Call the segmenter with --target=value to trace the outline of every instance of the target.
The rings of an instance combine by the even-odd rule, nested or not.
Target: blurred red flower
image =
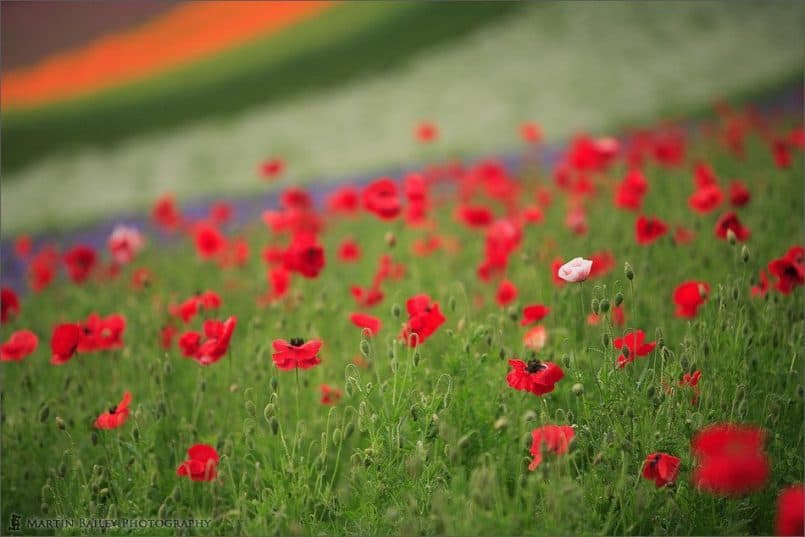
[[[525,326],[539,321],[546,317],[550,312],[550,307],[540,304],[524,306],[523,311],[523,316],[521,320],[521,326]]]
[[[641,215],[637,218],[635,226],[635,231],[637,243],[641,245],[647,245],[652,243],[667,233],[668,228],[667,224],[658,218],[649,218]]]
[[[746,240],[750,237],[750,231],[742,225],[738,217],[735,213],[730,211],[721,216],[716,223],[715,228],[715,235],[721,239],[726,240],[728,231],[731,230],[735,235],[737,240],[742,242]]]
[[[98,416],[93,425],[98,429],[105,429],[105,430],[118,428],[126,422],[130,414],[129,407],[132,397],[130,392],[125,392],[122,399],[119,404]]]
[[[556,383],[560,381],[564,376],[563,370],[556,364],[549,362],[544,362],[534,359],[530,360],[526,363],[518,359],[511,359],[507,361],[513,369],[509,372],[506,378],[507,382],[512,388],[522,391],[527,391],[539,396],[553,391]]]
[[[351,313],[350,318],[351,322],[357,327],[368,330],[371,336],[376,335],[380,330],[382,326],[381,320],[373,316],[362,313]]]
[[[674,482],[676,480],[681,462],[680,458],[664,453],[653,453],[648,455],[644,463],[642,474],[645,479],[654,480],[656,488],[662,487]]]
[[[19,361],[31,354],[35,351],[38,345],[38,338],[35,333],[29,330],[20,330],[12,333],[7,342],[0,344],[0,361]]]
[[[626,336],[613,339],[613,346],[617,349],[622,350],[622,354],[617,358],[617,367],[622,368],[627,364],[632,362],[638,357],[642,357],[651,353],[656,348],[656,342],[645,342],[645,334],[641,329],[627,334]]]
[[[693,318],[697,315],[698,308],[706,302],[710,287],[706,282],[694,281],[687,281],[679,285],[674,291],[673,296],[673,300],[676,306],[675,316],[683,318]]]
[[[176,472],[180,476],[186,476],[195,481],[212,481],[217,475],[217,466],[220,459],[218,453],[212,446],[204,444],[196,444],[188,449],[188,455],[189,459],[179,465]]]
[[[0,290],[0,322],[5,323],[13,317],[16,317],[20,311],[20,304],[18,296],[11,288],[3,287]]]
[[[762,488],[768,478],[770,470],[768,458],[763,451],[765,432],[761,429],[749,426],[729,424],[716,424],[699,431],[691,441],[692,452],[697,462],[693,475],[693,483],[701,490],[723,496],[738,496]]]
[[[275,351],[272,355],[273,363],[281,370],[286,371],[298,368],[301,369],[309,369],[321,363],[320,359],[317,355],[322,345],[322,341],[316,340],[306,341],[300,338],[293,338],[289,341],[278,339],[273,341],[272,345]]]
[[[543,452],[546,451],[559,455],[567,453],[569,446],[575,435],[574,427],[565,425],[560,426],[554,425],[546,425],[532,431],[532,444],[530,450],[533,459],[528,468],[533,471],[541,464],[543,456]]]
[[[402,332],[401,336],[409,346],[414,347],[423,344],[446,320],[441,311],[437,302],[431,302],[429,295],[421,294],[408,299],[406,306],[409,316],[409,318]]]
[[[777,507],[775,523],[775,534],[778,536],[800,536],[805,535],[805,485],[800,484],[789,487],[781,491],[777,500]]]
[[[320,387],[321,396],[320,400],[321,404],[330,405],[334,405],[340,400],[342,396],[342,392],[340,389],[332,387],[326,384],[322,384]]]
[[[69,361],[73,356],[77,350],[81,336],[81,328],[79,324],[75,323],[66,323],[55,326],[52,333],[50,345],[52,353],[51,362],[54,365],[61,365]]]
[[[65,253],[63,258],[68,270],[69,277],[75,283],[82,283],[89,277],[94,267],[96,266],[97,258],[95,251],[91,247],[84,245],[76,245]]]

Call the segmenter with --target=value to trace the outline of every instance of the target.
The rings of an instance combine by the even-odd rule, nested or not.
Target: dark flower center
[[[797,269],[794,265],[790,264],[788,265],[787,265],[783,271],[784,276],[788,277],[789,278],[797,278],[799,273]]]
[[[527,362],[526,371],[529,373],[536,373],[545,369],[547,369],[547,365],[539,360],[534,359]]]
[[[305,342],[306,341],[302,338],[296,337],[292,338],[291,338],[289,342],[292,346],[297,347],[301,347]]]
[[[109,412],[111,414],[115,414],[117,409],[116,407],[110,407]]]

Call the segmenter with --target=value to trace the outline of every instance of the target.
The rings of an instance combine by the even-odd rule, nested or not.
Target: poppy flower
[[[176,336],[178,334],[178,330],[174,326],[170,325],[166,325],[162,327],[160,334],[160,347],[164,350],[169,350],[173,344],[173,340]]]
[[[542,132],[540,126],[536,123],[532,122],[528,122],[521,125],[520,130],[520,134],[523,140],[528,143],[539,143],[542,139]]]
[[[165,230],[170,231],[174,230],[182,224],[182,216],[175,202],[174,198],[170,195],[164,195],[156,201],[152,209],[152,218],[159,227]]]
[[[416,140],[422,143],[429,143],[435,141],[438,137],[439,133],[436,125],[430,122],[423,121],[415,128],[414,135]]]
[[[776,139],[771,142],[770,147],[776,166],[781,169],[786,169],[790,167],[792,162],[792,159],[789,145],[785,139]]]
[[[787,488],[780,492],[777,501],[777,508],[775,520],[775,534],[778,536],[798,536],[805,535],[805,485],[799,484]]]
[[[629,171],[624,179],[619,183],[615,193],[615,206],[622,209],[631,210],[639,210],[642,204],[642,200],[648,189],[648,184],[642,172],[639,168],[634,168]]]
[[[622,306],[613,306],[609,313],[612,323],[616,326],[623,326],[625,323],[625,313]],[[591,325],[598,325],[604,316],[600,314],[591,313],[587,316],[587,323]]]
[[[115,263],[119,265],[125,265],[132,261],[143,247],[145,242],[143,235],[136,228],[119,225],[114,228],[107,241],[107,246]]]
[[[351,262],[359,260],[361,256],[361,251],[359,246],[353,239],[345,239],[340,245],[338,251],[338,258],[344,262]]]
[[[582,205],[577,205],[566,212],[565,223],[566,227],[572,232],[577,235],[582,235],[586,233],[588,228],[587,227],[586,213]]]
[[[379,218],[383,220],[390,220],[396,218],[402,209],[398,195],[398,190],[395,182],[387,178],[382,178],[373,182],[364,189],[362,193],[363,206],[368,211],[374,214]]]
[[[225,355],[228,350],[230,341],[236,326],[237,321],[236,317],[232,316],[225,321],[211,320],[206,320],[203,325],[204,340],[200,342],[193,358],[201,365],[209,365],[218,361]]]
[[[559,269],[563,266],[564,262],[561,258],[555,258],[551,264],[551,273],[553,282],[557,287],[561,287],[565,285],[566,281],[559,276]]]
[[[0,322],[5,323],[13,317],[16,317],[20,311],[20,304],[18,296],[11,288],[3,287],[0,290]]]
[[[322,362],[317,355],[323,343],[318,340],[312,340],[307,342],[300,338],[293,338],[289,341],[278,339],[273,341],[272,345],[275,351],[272,355],[273,363],[281,370],[286,371],[298,368],[301,369],[308,369],[317,365]]]
[[[693,397],[691,401],[693,405],[697,405],[699,394],[700,396],[700,390],[698,386],[701,376],[701,371],[697,370],[691,373],[684,373],[683,377],[679,382],[679,387],[691,387],[693,390]]]
[[[29,265],[28,270],[28,280],[31,287],[36,293],[44,289],[51,284],[56,275],[57,265],[59,257],[56,251],[51,247],[46,247],[33,257]]]
[[[768,265],[768,269],[771,275],[776,276],[775,288],[781,293],[786,295],[790,293],[795,287],[805,285],[805,262],[803,262],[802,248],[794,247],[787,254],[780,258],[772,260]]]
[[[0,344],[0,361],[19,361],[31,354],[35,351],[38,345],[38,339],[35,333],[29,330],[21,330],[12,333],[7,342]]]
[[[536,224],[540,223],[544,220],[544,216],[542,211],[537,205],[533,205],[524,208],[520,213],[520,217],[524,223],[532,224]]]
[[[376,335],[380,330],[382,326],[381,320],[373,316],[362,313],[351,313],[350,318],[351,322],[357,327],[368,330],[371,336]]]
[[[169,309],[171,314],[181,319],[185,323],[189,323],[197,313],[199,308],[199,301],[197,296],[192,296],[187,299],[177,306],[171,306]]]
[[[91,247],[84,245],[78,245],[68,250],[64,255],[64,261],[67,267],[70,279],[75,283],[82,283],[87,279],[96,265],[97,259],[96,253]]]
[[[14,246],[15,255],[21,259],[26,259],[30,255],[33,245],[30,236],[26,235],[20,235],[15,239]]]
[[[676,306],[675,316],[682,318],[694,318],[697,314],[698,308],[706,302],[710,287],[706,282],[694,281],[687,281],[679,285],[674,291],[673,296],[673,300]]]
[[[98,416],[94,423],[95,428],[105,430],[118,428],[126,422],[130,414],[129,407],[132,397],[130,392],[125,392],[122,399],[119,404]]]
[[[591,254],[590,258],[592,262],[592,264],[588,278],[594,278],[603,276],[612,270],[615,265],[615,259],[611,253],[607,251],[602,251]]]
[[[137,291],[141,291],[151,285],[151,283],[153,280],[153,275],[149,269],[145,267],[141,267],[132,272],[131,283],[132,287]]]
[[[694,169],[694,182],[697,188],[703,188],[708,186],[717,185],[717,178],[714,171],[708,164],[701,162],[696,162]]]
[[[271,290],[268,297],[268,301],[272,302],[281,298],[286,295],[290,287],[290,273],[281,266],[278,266],[268,270],[267,277]]]
[[[515,285],[510,280],[503,280],[499,285],[496,295],[496,300],[499,305],[503,307],[509,304],[517,298],[518,291]]]
[[[347,186],[338,189],[329,196],[327,200],[327,206],[330,211],[334,213],[339,213],[349,215],[354,214],[359,208],[360,203],[358,190],[355,187]]]
[[[103,318],[93,312],[81,326],[81,335],[78,347],[78,352],[90,352],[106,350],[114,350],[122,348],[124,343],[122,339],[126,326],[126,319],[121,315],[115,313]]]
[[[77,350],[81,337],[81,328],[79,324],[75,323],[67,323],[65,324],[60,324],[54,327],[50,344],[52,353],[51,364],[56,365],[61,365],[69,361],[73,356]]]
[[[195,356],[198,350],[201,340],[201,334],[197,332],[191,331],[182,334],[178,340],[178,344],[183,356],[191,358]]]
[[[530,450],[533,460],[529,465],[528,469],[532,471],[536,469],[541,463],[543,458],[543,452],[547,451],[556,455],[562,455],[567,453],[570,444],[575,436],[575,432],[572,426],[545,425],[532,431],[532,444]]]
[[[283,253],[283,265],[286,270],[299,273],[306,278],[316,278],[325,266],[325,255],[323,247],[319,244],[316,236],[311,233],[303,232],[294,235],[290,245]]]
[[[765,432],[761,429],[749,426],[730,424],[715,424],[698,432],[691,441],[692,452],[697,462],[693,475],[693,481],[696,487],[703,491],[722,496],[738,496],[762,488],[768,479],[770,471],[768,458],[763,450]]]
[[[550,362],[544,362],[534,359],[527,362],[517,359],[511,359],[507,361],[513,369],[509,372],[506,378],[507,382],[512,388],[522,391],[527,391],[539,396],[553,391],[556,383],[564,377],[564,372],[559,366]]]
[[[378,285],[373,285],[367,288],[363,288],[359,286],[354,285],[350,287],[350,291],[358,306],[371,307],[380,303],[384,299],[384,294]]]
[[[186,476],[195,481],[212,481],[217,475],[217,466],[220,459],[218,453],[212,446],[204,444],[196,444],[188,449],[188,455],[189,459],[179,465],[176,472],[180,476]]]
[[[730,203],[734,206],[741,207],[747,204],[751,199],[751,194],[747,187],[739,180],[733,180],[729,186],[729,193]]]
[[[695,239],[695,233],[679,225],[675,230],[673,238],[674,242],[678,245],[683,244],[687,244],[691,242]]]
[[[523,307],[523,317],[520,323],[522,327],[540,321],[550,313],[550,308],[541,304],[536,304]]]
[[[490,209],[484,206],[462,205],[456,209],[455,214],[458,221],[471,228],[483,228],[491,224],[494,220],[494,214]]]
[[[750,235],[750,232],[747,228],[743,227],[737,215],[733,212],[727,212],[720,217],[716,223],[715,228],[715,235],[721,239],[726,240],[728,231],[731,230],[735,235],[737,240],[742,242],[748,239]]]
[[[652,352],[656,346],[656,342],[645,342],[645,334],[641,329],[627,334],[626,336],[613,339],[613,346],[617,349],[622,349],[622,354],[618,357],[617,364],[618,368],[623,368],[627,364],[632,362],[638,357],[646,356]]]
[[[652,243],[667,233],[668,229],[667,224],[658,218],[648,218],[642,215],[637,218],[635,226],[635,231],[637,243],[641,245],[647,245]]]
[[[697,212],[702,214],[711,212],[721,204],[723,200],[723,194],[717,185],[714,184],[698,188],[689,198],[688,201],[690,208]]]
[[[266,180],[272,180],[277,178],[284,172],[285,164],[281,158],[273,157],[262,162],[259,167],[259,172],[262,178]]]
[[[321,404],[330,405],[334,405],[341,399],[342,395],[342,391],[338,389],[325,384],[321,384],[320,387],[321,396],[320,400]]]
[[[226,247],[226,240],[222,233],[213,224],[203,222],[196,225],[194,234],[195,245],[198,256],[205,261],[211,259],[222,253]]]
[[[580,257],[577,257],[562,265],[557,271],[558,277],[567,282],[581,282],[585,280],[589,277],[593,264],[592,260],[585,259]]]
[[[758,285],[752,286],[750,290],[750,296],[755,297],[759,296],[761,297],[765,296],[768,291],[769,287],[769,283],[767,275],[765,270],[760,270],[759,275],[759,281]]]
[[[543,325],[537,325],[528,330],[523,337],[523,345],[527,348],[536,351],[540,351],[545,345],[547,341],[547,331]]]
[[[409,318],[402,332],[401,336],[410,347],[414,347],[423,344],[446,320],[439,307],[438,302],[431,302],[429,295],[421,294],[408,299],[406,303]]]
[[[656,488],[662,487],[674,482],[676,480],[681,462],[680,458],[664,453],[651,453],[645,460],[642,472],[643,477],[650,480],[654,480]]]

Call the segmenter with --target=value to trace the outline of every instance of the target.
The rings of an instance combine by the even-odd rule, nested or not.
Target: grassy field
[[[428,160],[434,155],[411,140],[411,130],[420,120],[429,119],[441,126],[441,151],[458,156],[489,154],[518,145],[517,130],[524,120],[540,121],[548,140],[561,140],[581,128],[594,132],[708,104],[713,99],[772,84],[800,72],[803,59],[800,33],[805,14],[800,4],[771,2],[760,13],[749,3],[656,3],[646,7],[628,3],[551,3],[503,9],[499,4],[454,10],[440,3],[409,7],[391,3],[340,7],[300,26],[298,30],[258,43],[249,54],[234,54],[154,82],[65,107],[4,118],[2,226],[4,235],[50,227],[63,229],[123,211],[144,210],[155,196],[170,190],[182,200],[221,195],[249,195],[263,188],[255,175],[257,164],[270,155],[281,155],[288,161],[288,179],[302,184]]]
[[[19,363],[3,363],[2,492],[3,528],[14,512],[27,517],[123,519],[209,519],[208,529],[148,529],[140,534],[419,535],[515,535],[530,534],[729,535],[774,533],[777,492],[803,480],[803,287],[785,295],[771,288],[764,297],[749,296],[759,271],[802,240],[802,152],[796,149],[790,169],[776,168],[767,144],[753,131],[748,135],[746,157],[737,160],[710,136],[692,139],[681,167],[669,169],[649,160],[642,168],[649,184],[640,213],[663,219],[672,228],[650,246],[635,241],[635,213],[613,207],[613,190],[628,171],[622,159],[588,176],[598,190],[582,195],[588,226],[586,233],[572,233],[565,224],[571,197],[551,182],[546,171],[530,165],[507,200],[515,215],[540,200],[543,221],[522,225],[522,240],[511,253],[505,275],[520,291],[505,307],[494,301],[501,275],[483,283],[475,272],[484,255],[484,235],[502,236],[493,229],[469,229],[455,220],[456,186],[469,187],[472,174],[430,188],[429,226],[421,228],[363,213],[351,218],[327,217],[320,238],[327,263],[315,279],[293,274],[288,294],[269,305],[257,305],[268,289],[262,251],[268,245],[285,248],[289,237],[257,222],[237,234],[248,242],[252,253],[243,266],[224,269],[199,257],[190,238],[165,251],[149,245],[115,280],[60,283],[24,297],[19,315],[1,328],[4,342],[14,330],[31,329],[40,337],[39,350]],[[771,472],[756,488],[731,498],[705,492],[691,480],[700,465],[691,454],[691,438],[706,426],[727,422],[762,428]],[[724,192],[730,180],[741,178],[752,193],[749,205],[735,210],[752,235],[741,245],[717,238],[712,229],[730,201],[704,216],[690,210],[687,199],[694,192],[693,163],[709,162]],[[62,366],[50,365],[49,339],[56,323],[82,321],[91,313],[125,315],[124,345],[118,350],[79,354]],[[207,367],[159,345],[162,327],[199,330],[202,318],[226,319],[238,318],[226,355]],[[423,292],[439,303],[446,320],[423,344],[411,349],[398,338],[408,318],[405,301]],[[565,372],[553,391],[539,396],[507,386],[508,358],[553,362]],[[272,360],[272,341],[299,337],[323,342],[320,365],[304,370],[280,371]],[[613,254],[612,268],[581,284],[556,285],[551,262],[604,251]],[[563,456],[545,451],[541,465],[530,471],[532,431],[544,425],[572,425],[575,435]],[[198,443],[213,445],[220,457],[215,480],[195,482],[176,473],[189,447]],[[372,307],[357,305],[348,288],[370,286],[383,253],[405,266],[404,274],[382,281],[383,301]],[[676,286],[691,279],[708,283],[710,292],[694,318],[677,318],[672,297]],[[657,451],[681,458],[678,477],[663,488],[640,476],[647,456]],[[550,306],[543,349],[525,348],[522,306],[539,303]],[[187,326],[169,313],[170,307],[205,289],[220,293],[220,308],[199,313]],[[614,339],[639,328],[657,347],[620,370]],[[129,391],[132,395],[129,420],[114,430],[95,430],[92,423]],[[349,322],[350,312],[368,312],[383,321],[379,333],[370,339]],[[615,306],[621,295],[626,319],[621,327],[605,314],[595,326],[587,322],[593,307]],[[338,260],[339,245],[349,236],[359,244],[363,256],[354,264]],[[415,242],[435,235],[443,245],[428,256],[411,253]],[[131,276],[145,266],[152,275],[149,286],[133,291]],[[322,383],[344,394],[333,406],[320,403]],[[746,459],[735,462],[725,454],[726,471],[742,482]],[[472,200],[504,216],[503,204],[476,192]],[[692,243],[679,245],[671,238],[677,225],[695,233]],[[701,372],[697,389],[678,385],[684,373]],[[800,117],[772,128],[781,137]],[[78,526],[58,534],[84,534]],[[633,280],[627,279],[624,264],[632,266]]]

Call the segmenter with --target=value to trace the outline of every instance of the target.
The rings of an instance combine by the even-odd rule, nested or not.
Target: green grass
[[[198,63],[144,81],[61,104],[55,104],[31,110],[10,111],[4,116],[3,158],[2,169],[5,176],[47,155],[69,152],[83,146],[110,147],[122,140],[180,126],[200,118],[228,117],[257,104],[271,103],[319,91],[369,73],[382,73],[403,64],[410,56],[446,40],[454,39],[515,9],[516,3],[426,3],[411,5],[398,2],[363,2],[344,4],[280,33]]]
[[[166,250],[151,248],[131,267],[148,266],[156,276],[154,284],[139,295],[128,288],[129,269],[115,283],[59,286],[25,298],[20,319],[1,329],[4,340],[12,329],[27,327],[41,335],[41,349],[21,363],[3,364],[2,491],[4,525],[11,513],[55,517],[212,519],[210,534],[354,535],[522,535],[526,534],[731,535],[772,533],[776,492],[803,477],[803,293],[750,300],[748,289],[759,268],[801,240],[801,219],[776,217],[804,212],[800,155],[791,170],[776,170],[764,145],[753,138],[746,161],[735,161],[709,141],[693,144],[688,158],[709,160],[722,181],[739,176],[750,186],[754,199],[739,215],[752,232],[748,262],[742,262],[739,250],[711,234],[716,215],[696,216],[685,205],[692,186],[690,170],[668,171],[649,164],[645,170],[651,184],[643,212],[697,230],[696,243],[679,248],[667,237],[646,248],[634,244],[634,214],[613,210],[608,189],[589,208],[590,234],[577,238],[564,229],[564,200],[557,195],[542,224],[526,229],[522,246],[512,257],[508,277],[520,287],[519,305],[541,302],[553,308],[544,322],[550,337],[539,357],[562,365],[567,376],[542,399],[506,386],[507,358],[525,355],[520,324],[491,300],[495,289],[474,277],[484,242],[452,221],[450,204],[433,211],[440,233],[455,236],[462,248],[458,254],[420,258],[410,255],[410,244],[423,234],[396,223],[380,224],[370,216],[331,222],[322,238],[329,258],[318,280],[293,279],[293,300],[260,310],[254,302],[267,289],[259,253],[267,243],[283,243],[257,223],[245,230],[254,255],[246,267],[228,272],[198,261],[189,243]],[[772,462],[771,480],[762,490],[738,499],[716,498],[693,489],[689,439],[700,427],[726,421],[758,425],[769,433],[766,448]],[[207,368],[158,347],[158,333],[167,320],[166,305],[202,289],[219,290],[224,302],[220,316],[236,315],[239,322],[227,357]],[[124,351],[78,357],[62,368],[48,365],[47,339],[55,322],[82,319],[92,312],[122,312],[128,319]],[[645,330],[651,341],[660,330],[666,347],[620,371],[612,368],[618,353],[603,339],[618,332],[606,322],[593,328],[584,322],[592,298],[612,298],[622,290],[628,328]],[[367,347],[346,316],[357,309],[347,289],[351,283],[367,285],[383,252],[408,265],[404,280],[384,284],[386,300],[372,311],[385,325]],[[448,321],[419,350],[419,360],[396,340],[401,322],[392,312],[408,298],[424,291],[440,302]],[[614,252],[617,268],[600,280],[555,289],[548,268],[553,254],[567,258],[605,249]],[[322,365],[296,374],[277,371],[271,362],[271,340],[298,336],[323,339]],[[527,471],[529,431],[547,423],[576,425],[576,437],[568,456],[547,458],[536,472]],[[222,455],[218,480],[195,484],[174,474],[188,447],[198,441],[216,445]],[[692,321],[674,318],[671,294],[676,284],[689,279],[705,279],[713,288],[708,302]],[[645,455],[661,450],[683,458],[679,482],[665,490],[639,477]],[[92,438],[91,421],[127,390],[133,393],[132,417],[122,428]],[[700,404],[692,407],[688,391],[663,392],[691,369],[702,370]],[[335,246],[349,234],[359,241],[365,255],[357,267],[336,261]],[[347,393],[333,409],[317,403],[320,382],[338,386]],[[272,402],[288,448],[271,429],[267,403]],[[350,364],[362,351],[372,366],[367,371]],[[627,260],[635,268],[633,287],[620,269]],[[528,174],[525,201],[540,177]],[[398,240],[392,249],[383,238],[390,230]],[[582,383],[582,396],[570,389]]]

